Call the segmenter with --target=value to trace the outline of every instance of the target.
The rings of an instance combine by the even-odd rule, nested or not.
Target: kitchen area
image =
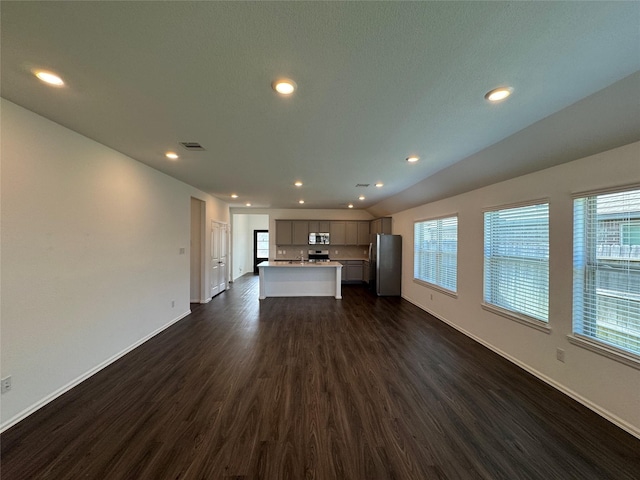
[[[379,295],[400,295],[401,236],[391,235],[391,217],[385,217],[371,220],[275,220],[275,258],[259,265],[261,286],[261,299],[271,296],[333,296],[341,299],[341,284],[367,284],[372,291]],[[331,274],[326,272],[335,269]],[[279,283],[279,288],[273,285]]]

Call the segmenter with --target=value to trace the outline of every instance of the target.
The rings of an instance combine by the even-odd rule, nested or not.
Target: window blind
[[[457,285],[457,231],[458,221],[457,216],[417,222],[414,225],[414,278],[423,281],[436,285],[456,293]]]
[[[589,338],[640,355],[640,190],[586,196],[574,199],[574,285],[573,308],[573,332]]]
[[[530,317],[548,323],[549,233],[549,204],[546,203],[485,212],[484,219],[484,299],[485,303],[494,305],[503,309]]]

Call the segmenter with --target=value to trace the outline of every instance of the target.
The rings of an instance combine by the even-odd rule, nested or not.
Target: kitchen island
[[[311,263],[313,262],[287,261],[269,261],[258,264],[259,274],[259,296],[260,300],[270,297],[326,296],[333,296],[337,299],[341,299],[341,286],[342,264],[334,261]]]

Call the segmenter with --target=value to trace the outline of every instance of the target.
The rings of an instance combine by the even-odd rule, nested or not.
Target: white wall
[[[265,214],[233,214],[232,216],[232,251],[233,255],[232,268],[232,278],[233,280],[245,274],[253,271],[253,234],[254,230],[269,230],[269,216]]]
[[[196,197],[206,202],[206,218],[229,222],[229,212],[226,204],[204,193],[3,99],[2,103],[1,256],[1,377],[12,375],[13,389],[2,396],[0,429],[5,429],[143,341],[189,313],[190,295],[190,197]]]
[[[640,437],[640,370],[631,367],[569,343],[566,336],[572,333],[572,193],[640,182],[640,143],[634,143],[617,149],[401,212],[394,216],[394,232],[404,236],[403,271],[403,297],[447,322],[559,388],[634,434]],[[551,333],[547,334],[491,313],[481,308],[483,296],[483,208],[547,198],[550,203],[550,290],[549,311]],[[413,221],[458,213],[458,298],[454,298],[413,282]],[[565,349],[566,363],[556,361],[556,348]]]

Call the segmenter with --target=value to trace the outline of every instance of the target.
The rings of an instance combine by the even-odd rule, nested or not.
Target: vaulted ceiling
[[[1,2],[1,94],[5,98],[236,206],[283,208],[345,208],[349,203],[381,215],[557,164],[640,139],[640,2],[145,2]],[[56,71],[66,81],[63,88],[48,87],[33,76],[35,68]],[[285,76],[297,82],[297,90],[287,98],[271,89],[272,80]],[[493,105],[483,95],[499,85],[514,88],[511,98]],[[185,151],[178,142],[198,142],[205,150]],[[181,157],[173,162],[164,156],[173,150]],[[421,157],[414,165],[405,161],[411,154]]]

